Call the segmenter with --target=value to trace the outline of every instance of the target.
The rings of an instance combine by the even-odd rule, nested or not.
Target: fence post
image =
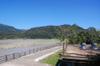
[[[5,55],[5,62],[9,61],[8,60],[7,55]]]
[[[34,53],[34,49],[32,49],[32,53]]]
[[[26,54],[26,52],[24,52],[24,57]]]
[[[13,59],[15,59],[15,53],[13,53]]]

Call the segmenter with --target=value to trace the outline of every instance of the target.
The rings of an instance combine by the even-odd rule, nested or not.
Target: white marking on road
[[[35,59],[34,61],[37,62],[53,54],[59,51],[60,50],[62,49],[57,49],[59,50],[56,50],[50,53],[44,55]]]

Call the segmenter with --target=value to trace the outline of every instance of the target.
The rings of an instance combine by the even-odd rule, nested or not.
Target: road
[[[37,52],[33,54],[22,57],[8,62],[0,64],[0,66],[49,66],[51,65],[40,63],[42,62],[36,62],[46,57],[55,52],[60,50],[61,48],[61,46],[57,46],[59,47],[56,47],[49,49]]]

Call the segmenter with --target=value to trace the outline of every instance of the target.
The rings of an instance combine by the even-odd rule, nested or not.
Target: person
[[[86,44],[91,44],[92,46],[93,42],[88,36],[86,39],[86,43],[85,41]]]
[[[91,48],[96,50],[97,49],[96,44],[97,43],[94,43],[92,39],[89,37],[87,37],[85,43],[81,43],[80,45],[81,49],[86,49],[86,45],[91,45]]]
[[[86,43],[80,43],[80,48],[82,49],[86,49]]]

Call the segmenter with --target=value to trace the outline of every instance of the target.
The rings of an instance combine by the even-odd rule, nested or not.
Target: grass
[[[42,60],[43,63],[50,64],[51,66],[55,66],[55,65],[57,62],[59,58],[59,52],[56,53],[48,57],[47,58]]]
[[[99,44],[96,45],[99,46],[100,46],[100,42]]]

